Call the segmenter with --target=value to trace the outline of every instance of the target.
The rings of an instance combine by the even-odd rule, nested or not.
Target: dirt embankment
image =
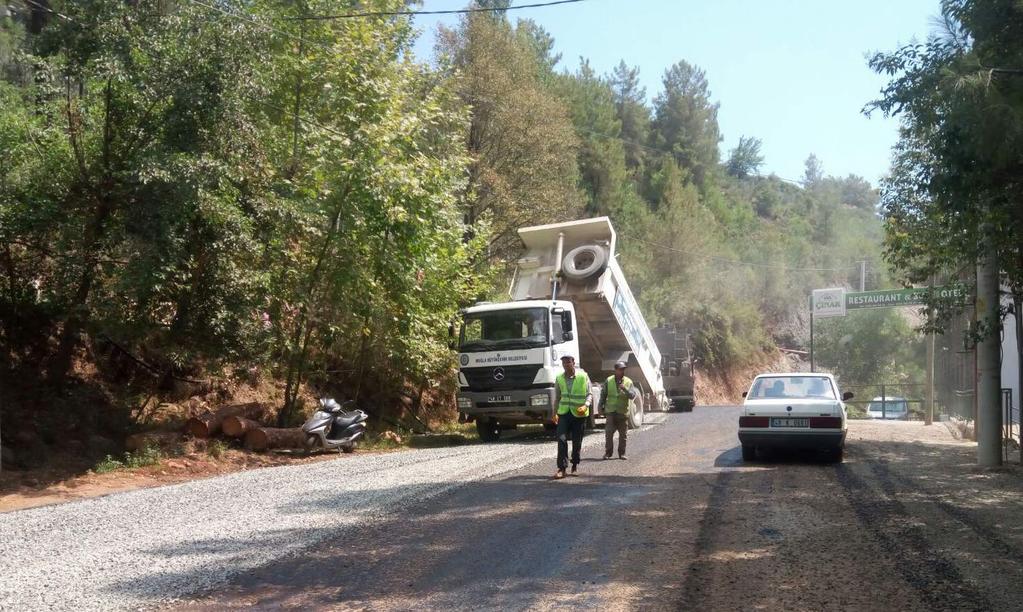
[[[785,372],[802,371],[806,369],[805,364],[795,355],[778,352],[763,355],[751,364],[743,367],[727,370],[709,370],[697,366],[695,385],[698,405],[734,405],[742,402],[742,392],[748,390],[750,383],[755,376],[764,372]]]

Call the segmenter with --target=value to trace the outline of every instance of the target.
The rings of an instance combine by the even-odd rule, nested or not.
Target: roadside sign
[[[844,288],[813,289],[812,296],[812,313],[814,317],[833,317],[846,315],[846,301],[845,297],[846,293]]]
[[[845,294],[845,306],[847,310],[909,306],[920,306],[925,305],[930,288],[924,287],[916,288],[861,292],[850,292]],[[961,285],[933,287],[934,291],[939,298],[961,300],[967,296],[966,288]]]

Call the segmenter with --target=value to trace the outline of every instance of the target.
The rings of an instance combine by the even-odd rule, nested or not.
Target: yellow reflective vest
[[[627,415],[630,399],[629,395],[619,393],[615,378],[612,374],[606,381],[607,396],[604,410],[608,413],[620,412]],[[627,390],[631,390],[633,386],[633,381],[627,377],[623,377],[622,386]]]
[[[560,393],[560,399],[557,412],[560,416],[571,413],[578,417],[588,417],[590,408],[586,406],[584,412],[576,409],[584,405],[590,392],[590,381],[588,375],[580,369],[576,369],[571,390],[568,386],[564,373],[559,374],[555,380]]]

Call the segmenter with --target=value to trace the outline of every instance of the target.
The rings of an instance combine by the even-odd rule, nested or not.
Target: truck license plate
[[[510,395],[501,395],[497,396],[490,396],[488,399],[489,402],[494,403],[511,402],[512,399]]]
[[[809,418],[771,418],[771,427],[783,427],[792,428],[809,427]]]

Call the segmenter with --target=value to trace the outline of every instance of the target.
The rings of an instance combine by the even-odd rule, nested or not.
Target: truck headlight
[[[457,403],[459,410],[466,410],[472,408],[472,402],[469,398],[465,397],[457,397]]]
[[[535,394],[530,397],[530,406],[546,406],[550,404],[549,396],[546,394]]]

